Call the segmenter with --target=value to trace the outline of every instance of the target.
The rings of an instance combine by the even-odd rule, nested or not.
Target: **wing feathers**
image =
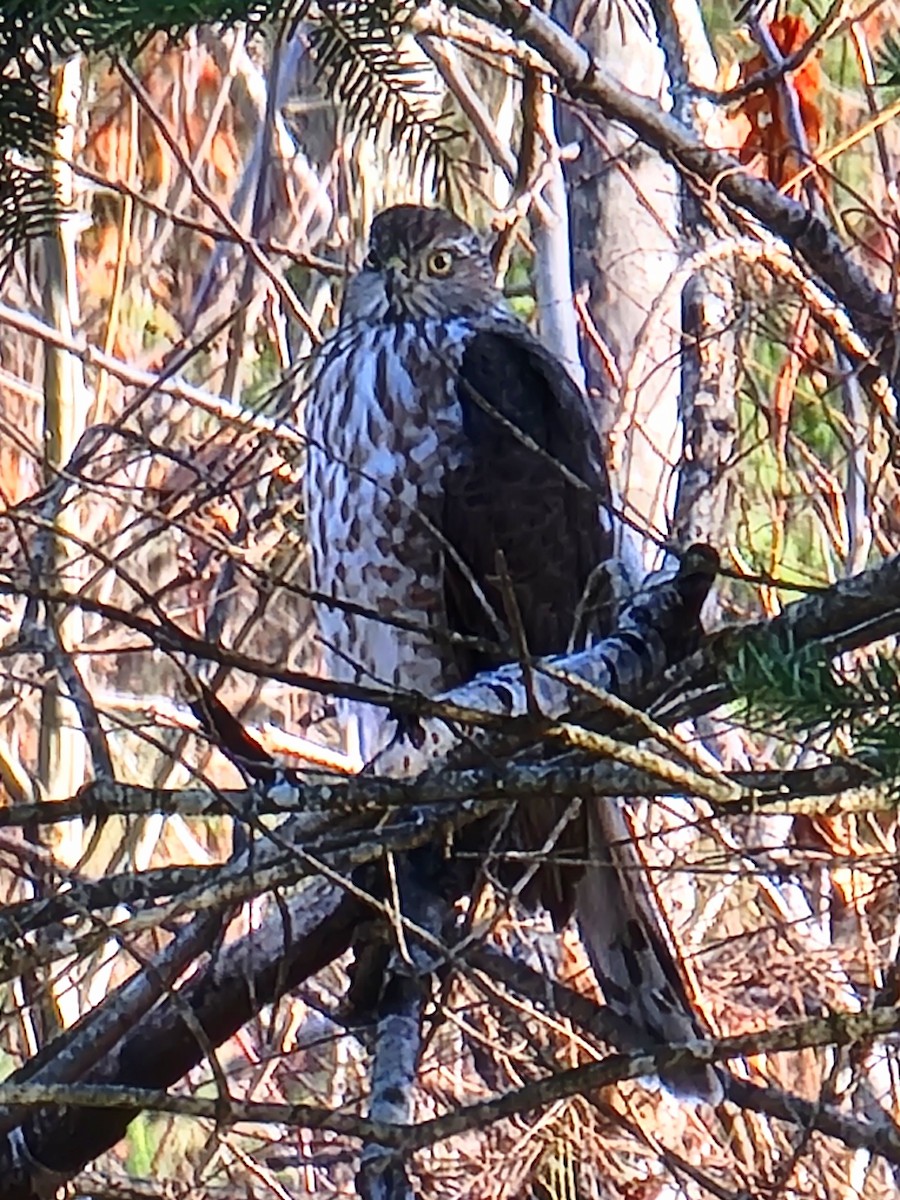
[[[600,460],[598,436],[580,392],[562,367],[526,329],[513,321],[477,331],[462,355],[457,386],[463,413],[464,456],[461,465],[448,473],[444,487],[442,531],[479,584],[495,612],[504,615],[505,607],[497,569],[497,551],[503,554],[530,653],[542,655],[566,650],[579,600],[593,569],[611,554],[610,536],[601,521],[600,507],[608,503],[609,489]],[[445,585],[449,623],[457,632],[488,638],[496,634],[470,584],[448,560]],[[476,671],[496,664],[476,658],[469,666]]]

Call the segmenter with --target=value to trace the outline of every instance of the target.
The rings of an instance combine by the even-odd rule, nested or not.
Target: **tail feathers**
[[[589,867],[577,888],[575,906],[581,937],[608,1006],[634,1031],[626,1050],[647,1049],[702,1038],[709,1034],[691,1003],[666,923],[624,815],[623,802],[612,800],[590,805],[588,816]],[[691,1065],[662,1072],[663,1082],[679,1095],[719,1104],[724,1094],[719,1070],[711,1066]]]

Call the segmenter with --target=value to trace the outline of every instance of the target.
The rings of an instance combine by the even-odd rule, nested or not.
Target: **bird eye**
[[[434,276],[443,277],[449,275],[453,267],[454,262],[454,258],[451,252],[447,250],[439,250],[432,253],[427,260],[427,268],[430,274]]]

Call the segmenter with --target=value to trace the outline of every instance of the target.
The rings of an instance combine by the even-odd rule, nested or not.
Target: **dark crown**
[[[384,260],[397,253],[417,254],[438,241],[470,239],[475,249],[479,239],[470,226],[447,210],[408,204],[387,208],[376,215],[371,225],[369,244],[374,257],[379,260]]]

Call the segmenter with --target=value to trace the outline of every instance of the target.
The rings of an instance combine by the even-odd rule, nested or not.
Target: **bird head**
[[[367,256],[361,270],[349,281],[342,310],[342,319],[397,321],[464,316],[502,305],[502,297],[494,284],[491,263],[480,236],[468,225],[444,209],[402,204],[382,211],[373,219]]]

